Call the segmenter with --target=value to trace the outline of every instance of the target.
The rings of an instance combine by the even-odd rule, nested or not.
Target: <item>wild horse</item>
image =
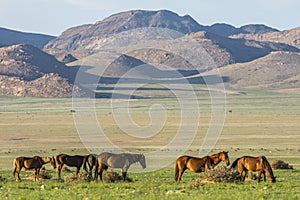
[[[92,170],[93,168],[96,164],[97,159],[97,155],[95,154],[89,154],[86,158],[84,162],[84,166],[83,167],[86,172],[88,172],[90,177],[92,178]],[[87,166],[88,164],[89,169],[88,171]]]
[[[142,154],[132,154],[126,153],[116,154],[105,152],[100,154],[99,154],[97,159],[95,171],[95,180],[99,179],[98,178],[98,175],[100,175],[100,180],[102,180],[102,177],[103,171],[108,169],[108,167],[115,168],[121,168],[122,170],[122,175],[124,182],[126,179],[126,175],[129,168],[131,164],[138,162],[139,162],[143,169],[146,168],[146,163],[145,156]]]
[[[256,157],[248,156],[244,156],[239,158],[238,158],[232,163],[231,168],[236,168],[234,167],[238,166],[238,169],[242,177],[243,181],[245,181],[245,178],[248,172],[249,171],[258,172],[258,182],[260,182],[261,176],[262,175],[265,182],[266,180],[266,172],[268,175],[268,180],[271,182],[276,182],[276,178],[273,174],[272,168],[271,167],[268,161],[265,156]]]
[[[214,168],[214,167],[222,161],[228,166],[230,163],[228,155],[228,152],[223,151],[209,156],[201,157],[203,158],[189,156],[185,155],[178,158],[177,157],[175,168],[175,179],[178,183],[180,181],[183,174],[186,169],[188,169],[193,172],[202,172],[208,169]]]
[[[49,163],[50,161],[50,163],[55,170],[56,166],[56,163],[54,157],[45,157],[35,156],[33,157],[18,157],[14,159],[13,164],[13,176],[15,176],[16,180],[21,180],[19,175],[21,170],[24,166],[25,169],[35,169],[35,176],[34,181],[39,180],[39,176],[40,170],[44,164]]]
[[[65,154],[60,154],[56,156],[56,159],[58,167],[58,177],[60,180],[61,176],[61,171],[64,165],[66,165],[70,167],[76,167],[76,176],[78,176],[79,171],[83,164],[86,160],[88,156],[75,155],[73,156]]]

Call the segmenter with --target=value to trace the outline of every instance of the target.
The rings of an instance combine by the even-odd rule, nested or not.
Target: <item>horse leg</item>
[[[182,168],[184,169],[179,169],[179,174],[177,182],[178,180],[178,182],[181,181],[181,178],[186,169],[187,168]]]
[[[94,180],[98,181],[98,172],[99,174],[98,170],[98,166],[96,166],[95,169],[94,176]]]
[[[92,180],[92,173],[93,165],[89,166],[89,176]]]
[[[17,181],[20,181],[21,179],[19,174],[20,174],[22,167],[18,167],[17,172],[16,170],[16,175]]]
[[[242,170],[241,174],[243,182],[244,180],[245,182],[245,179],[247,175],[248,171],[246,170]]]
[[[258,171],[258,184],[260,181],[262,172],[260,171]]]
[[[77,167],[76,172],[76,176],[77,178],[80,170],[80,167]]]
[[[101,167],[99,171],[98,170],[100,177],[101,182],[103,179],[102,178],[103,170],[105,170]]]
[[[126,178],[127,171],[122,171],[123,182],[124,180],[125,182]]]
[[[64,164],[59,164],[58,167],[58,179],[61,179],[61,171]]]
[[[35,177],[34,181],[39,181],[39,174],[40,168],[36,168],[35,171]]]
[[[123,165],[122,172],[123,181],[127,180],[126,179],[127,172],[129,168],[129,167],[130,166],[126,165],[124,167]]]
[[[262,173],[262,174],[264,182],[266,182],[266,175],[264,170]]]

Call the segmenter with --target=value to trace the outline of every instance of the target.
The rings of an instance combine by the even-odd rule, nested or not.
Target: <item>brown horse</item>
[[[188,169],[193,172],[202,172],[208,169],[214,168],[214,167],[222,161],[228,166],[230,163],[228,156],[228,152],[223,151],[213,155],[207,156],[201,158],[189,156],[182,156],[178,158],[177,158],[176,162],[175,171],[175,179],[178,183],[180,181],[183,174],[186,169]]]
[[[76,167],[76,175],[77,177],[81,167],[87,158],[88,156],[75,155],[73,156],[65,154],[60,154],[56,156],[56,159],[58,167],[58,177],[60,180],[61,176],[61,171],[63,167],[63,165],[66,165],[70,167]]]
[[[268,161],[265,156],[255,157],[248,156],[244,156],[239,158],[238,158],[232,163],[231,168],[236,168],[234,167],[238,166],[238,169],[242,177],[243,181],[245,181],[245,178],[248,172],[249,171],[258,172],[258,182],[260,182],[261,176],[262,175],[265,182],[266,180],[266,172],[268,175],[268,180],[271,182],[276,182],[276,178],[273,174],[272,168],[271,167]]]
[[[18,157],[14,159],[13,164],[13,175],[16,179],[16,181],[21,180],[19,175],[21,170],[24,166],[25,169],[35,169],[35,176],[34,181],[39,180],[39,176],[40,170],[44,164],[49,163],[53,166],[54,170],[56,167],[56,163],[54,157],[45,157],[36,156],[32,157]]]
[[[126,153],[116,154],[105,152],[98,155],[98,156],[96,164],[95,175],[95,180],[99,179],[98,178],[98,175],[100,175],[100,180],[102,180],[102,177],[103,171],[108,169],[108,167],[115,168],[121,168],[122,170],[122,175],[124,182],[126,179],[126,175],[129,168],[131,164],[138,162],[139,162],[143,169],[147,168],[146,167],[146,163],[145,156],[142,154],[130,154]]]
[[[87,172],[88,172],[90,177],[92,178],[92,170],[93,168],[96,164],[97,159],[97,155],[95,154],[89,154],[85,160],[84,163],[83,169]],[[87,165],[89,166],[89,170],[87,169]]]

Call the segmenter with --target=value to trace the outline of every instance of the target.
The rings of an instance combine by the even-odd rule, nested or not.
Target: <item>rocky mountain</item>
[[[197,23],[194,19],[187,15],[181,17],[175,13],[166,10],[154,11],[134,10],[115,14],[111,16],[93,24],[89,24],[71,28],[62,33],[59,37],[51,41],[45,46],[45,50],[51,53],[54,53],[50,50],[63,50],[68,51],[81,49],[102,38],[104,38],[121,32],[139,28],[147,27],[166,28],[177,31],[183,34],[204,30],[204,27]]]
[[[167,10],[152,11],[138,10],[133,10],[131,11],[123,12],[115,14],[93,24],[88,24],[75,27],[66,30],[58,37],[52,40],[45,46],[44,50],[49,53],[60,57],[60,54],[67,51],[70,52],[76,50],[90,49],[97,47],[102,47],[104,42],[113,35],[123,32],[136,29],[147,28],[144,33],[141,33],[135,37],[143,36],[139,40],[145,41],[150,40],[165,39],[162,35],[162,33],[158,33],[163,38],[154,38],[157,34],[153,31],[150,35],[149,28],[159,28],[161,32],[164,29],[168,29],[178,33],[176,34],[168,32],[166,37],[172,34],[172,38],[177,38],[183,35],[196,32],[203,31],[226,37],[230,35],[239,34],[249,34],[260,33],[275,32],[279,30],[263,25],[248,25],[237,28],[227,24],[215,24],[211,26],[205,26],[201,25],[188,15],[182,16]]]
[[[188,15],[182,16],[167,10],[152,11],[134,10],[115,14],[93,24],[87,24],[67,29],[60,36],[49,41],[43,48],[44,52],[32,45],[17,45],[0,48],[0,92],[4,94],[23,96],[63,97],[70,96],[78,67],[81,67],[83,85],[95,84],[100,79],[100,83],[116,83],[120,78],[129,72],[135,77],[131,80],[135,81],[149,75],[153,78],[166,78],[175,80],[183,76],[187,77],[195,83],[202,83],[200,75],[211,74],[218,68],[223,76],[225,83],[233,87],[243,87],[287,91],[291,91],[300,86],[298,81],[300,77],[299,69],[300,39],[300,28],[282,31],[260,24],[251,24],[237,28],[228,24],[217,23],[211,26],[203,26]],[[6,46],[11,43],[8,37],[3,42],[1,37],[0,44]],[[75,85],[75,95],[82,91]],[[141,71],[137,70],[140,66],[144,66]],[[41,47],[45,43],[39,43]]]
[[[40,34],[28,33],[12,30],[0,27],[0,47],[13,45],[18,44],[27,44],[32,45],[41,49],[43,48],[45,44],[46,44],[51,40],[55,38],[56,37],[48,35]]]
[[[55,57],[50,55],[31,45],[26,45],[20,44],[1,48],[0,49],[0,82],[1,84],[0,93],[7,95],[28,96],[51,97],[66,97],[72,95],[73,83],[77,70],[74,68],[69,68],[55,59]]]

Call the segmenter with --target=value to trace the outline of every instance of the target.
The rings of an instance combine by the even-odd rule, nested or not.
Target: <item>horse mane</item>
[[[219,158],[220,154],[224,152],[220,152],[218,153],[213,154],[207,157],[212,160],[213,160],[213,163],[215,165],[219,164],[221,161],[221,159],[219,159],[219,160],[216,164],[214,161],[215,161],[214,158]]]
[[[265,156],[261,156],[263,168],[267,170],[266,171],[271,178],[275,178],[274,177],[273,173],[272,168],[267,159]]]

